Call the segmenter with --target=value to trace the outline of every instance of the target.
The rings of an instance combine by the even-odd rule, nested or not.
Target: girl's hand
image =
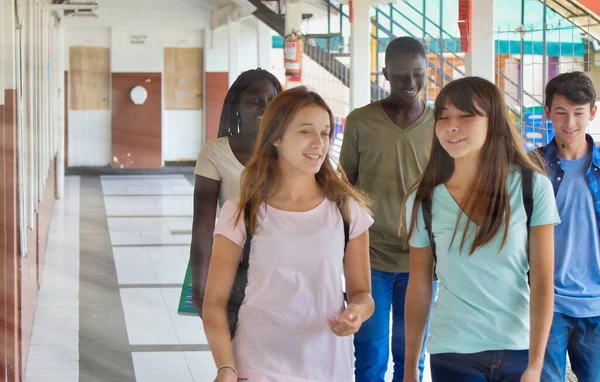
[[[521,382],[540,382],[541,378],[541,370],[532,368],[533,367],[528,367],[523,375],[522,374]]]
[[[215,382],[238,382],[238,378],[236,373],[233,372],[233,370],[227,368],[223,368],[218,374],[214,381]]]
[[[341,337],[350,335],[356,333],[360,328],[363,322],[357,309],[355,305],[350,304],[342,314],[341,316],[334,316],[328,319],[329,328],[336,335]]]

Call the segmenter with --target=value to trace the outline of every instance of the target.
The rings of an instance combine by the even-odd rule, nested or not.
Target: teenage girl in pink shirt
[[[332,112],[319,95],[300,86],[279,94],[268,107],[264,115],[253,155],[242,175],[240,200],[225,202],[217,224],[203,307],[204,328],[218,371],[216,382],[248,381],[253,382],[353,382],[353,355],[352,336],[371,315],[374,308],[370,287],[369,243],[368,230],[373,221],[369,213],[365,197],[351,186],[344,175],[335,170],[328,156],[334,125]],[[227,305],[247,236],[247,227],[251,233],[248,279],[233,342],[230,334]],[[342,285],[342,269],[349,301],[346,308]],[[345,250],[344,220],[349,224],[348,244]],[[247,206],[250,214],[243,214]]]

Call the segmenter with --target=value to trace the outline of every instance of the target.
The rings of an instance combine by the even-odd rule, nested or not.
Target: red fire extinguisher
[[[301,82],[302,64],[302,53],[303,55],[302,42],[299,33],[293,30],[290,35],[286,36],[284,46],[284,64],[285,74],[289,81]]]

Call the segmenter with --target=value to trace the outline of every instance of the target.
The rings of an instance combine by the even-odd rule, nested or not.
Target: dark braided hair
[[[239,134],[240,122],[237,110],[239,103],[241,94],[249,85],[258,80],[267,79],[272,83],[277,93],[282,92],[282,87],[279,81],[274,75],[267,71],[260,68],[244,71],[235,81],[230,88],[225,99],[223,106],[218,133],[218,138],[229,136],[233,136]]]

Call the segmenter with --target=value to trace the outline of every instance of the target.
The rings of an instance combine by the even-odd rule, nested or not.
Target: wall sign
[[[129,34],[130,44],[141,45],[146,44],[147,36],[144,34]]]

